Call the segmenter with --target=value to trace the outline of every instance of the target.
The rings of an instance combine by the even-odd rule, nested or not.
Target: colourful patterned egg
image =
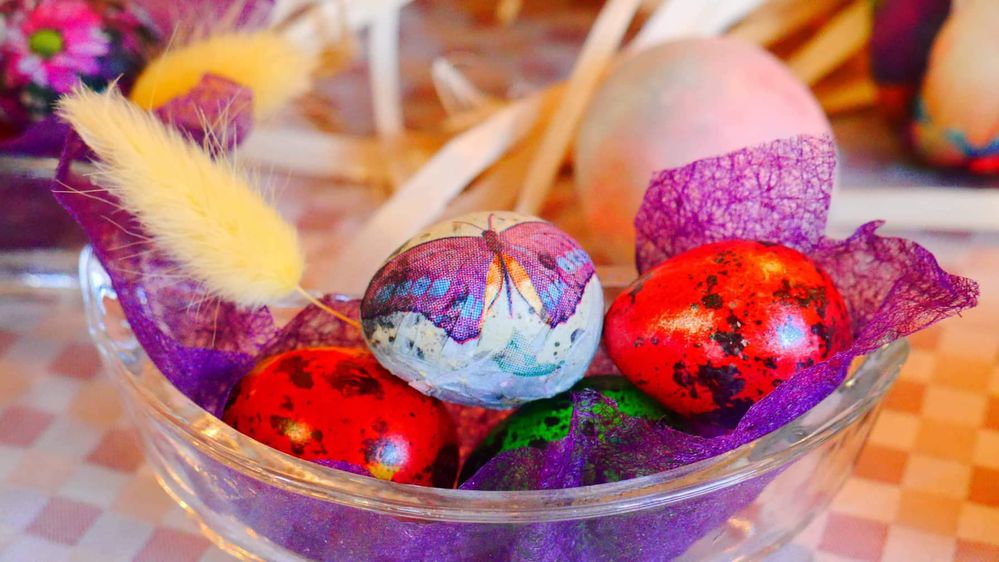
[[[371,354],[363,350],[331,347],[305,349],[287,352],[263,361],[233,389],[223,416],[224,421],[239,431],[265,444],[298,457],[328,465],[343,463],[364,469],[377,478],[401,483],[453,487],[458,463],[456,430],[442,403],[417,392],[383,369]]]
[[[606,413],[617,412],[655,422],[662,420],[674,425],[676,417],[652,398],[640,391],[624,377],[608,375],[584,378],[570,390],[551,398],[540,400],[526,404],[494,428],[469,456],[462,469],[460,481],[465,481],[495,456],[506,451],[528,447],[542,447],[549,443],[565,438],[569,433],[574,409],[572,392],[587,389],[595,390],[616,403],[616,408],[612,408]]]
[[[371,350],[386,368],[422,392],[455,403],[496,408],[507,408],[562,392],[581,379],[599,344],[603,310],[603,293],[592,262],[584,250],[565,233],[540,219],[508,212],[474,213],[438,224],[407,242],[381,267],[368,286],[360,308],[364,334]]]
[[[911,131],[914,145],[918,154],[931,164],[948,167],[964,167],[976,173],[999,173],[999,102],[996,98],[999,87],[999,3],[994,0],[968,0],[954,5],[954,9],[937,36],[930,54],[929,63],[915,111]]]
[[[119,79],[122,87],[126,89],[144,62],[146,53],[154,41],[152,32],[129,10],[116,3],[81,0],[17,0],[0,7],[0,17],[5,18],[5,33],[0,33],[0,120],[9,127],[18,128],[49,115],[57,98],[80,83],[95,89],[102,89],[112,80]]]
[[[781,245],[736,240],[705,245],[674,257],[647,272],[614,300],[606,316],[604,341],[608,352],[622,373],[639,388],[681,415],[727,426],[733,426],[751,405],[765,396],[799,369],[812,365],[847,347],[852,337],[846,305],[829,276],[805,255]]]

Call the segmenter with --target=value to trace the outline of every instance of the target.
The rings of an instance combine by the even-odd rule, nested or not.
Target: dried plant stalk
[[[258,168],[317,178],[333,178],[359,184],[382,185],[389,181],[384,161],[386,154],[378,139],[370,137],[330,133],[298,128],[265,127],[256,129],[240,147],[240,157]],[[410,133],[401,140],[396,152],[390,155],[392,159],[404,161],[417,167],[424,162],[449,139],[442,135]]]
[[[446,113],[451,116],[479,110],[483,108],[492,106],[495,110],[503,102],[483,92],[478,88],[459,70],[447,58],[439,57],[431,64],[431,75],[436,93]]]
[[[554,109],[564,93],[564,86],[559,85],[544,92],[543,108],[540,113],[541,117],[526,138],[515,147],[499,162],[473,183],[467,190],[452,201],[441,215],[444,217],[453,217],[476,211],[503,210],[513,209],[519,193],[519,186],[523,185],[527,170],[542,141]]]
[[[496,161],[527,134],[538,118],[541,108],[542,96],[536,95],[509,105],[479,125],[457,136],[449,142],[414,175],[370,218],[337,258],[332,267],[330,283],[332,291],[348,294],[360,294],[383,260],[414,233],[433,222],[445,207],[468,183]]]
[[[297,290],[304,271],[304,257],[295,228],[284,221],[255,184],[232,159],[216,158],[149,113],[128,102],[114,87],[103,94],[82,88],[62,98],[59,105],[59,115],[70,124],[98,157],[98,184],[115,196],[123,207],[136,217],[159,248],[184,268],[186,273],[203,284],[211,294],[248,307],[275,302]]]
[[[871,106],[877,101],[878,91],[876,84],[867,76],[862,75],[826,91],[820,90],[816,92],[820,103],[827,114],[832,115],[853,111]]]
[[[794,74],[807,83],[814,84],[866,46],[871,33],[873,10],[870,0],[856,0],[840,12],[810,40],[789,58],[787,63]]]
[[[528,170],[516,207],[517,211],[532,215],[537,213],[564,158],[573,134],[593,92],[611,60],[639,6],[639,0],[612,0],[602,9],[587,38],[579,58],[568,83],[566,93],[558,106],[536,156]]]
[[[499,0],[496,9],[496,16],[498,21],[503,25],[510,25],[516,20],[520,13],[523,6],[523,0]]]
[[[767,46],[803,29],[819,19],[828,15],[843,4],[843,0],[770,0],[729,31],[730,36]]]
[[[666,0],[653,13],[637,35],[624,50],[628,53],[635,53],[669,40],[689,36],[712,36],[721,33],[730,25],[758,7],[764,0]]]

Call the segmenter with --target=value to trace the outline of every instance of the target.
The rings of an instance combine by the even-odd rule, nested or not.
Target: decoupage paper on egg
[[[584,374],[600,340],[604,296],[591,259],[572,238],[547,222],[510,212],[472,213],[434,226],[401,247],[375,275],[362,300],[361,314],[366,340],[383,365],[421,391],[454,403],[506,409],[527,401],[551,396],[570,387]]]

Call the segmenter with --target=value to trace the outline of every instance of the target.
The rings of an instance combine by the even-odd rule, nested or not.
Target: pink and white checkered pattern
[[[784,552],[814,553],[816,559],[913,562],[957,560],[967,562],[999,562],[999,329],[999,249],[972,250],[952,267],[980,281],[982,288],[982,304],[959,319],[952,319],[910,338],[912,353],[888,399],[852,476],[827,512],[821,516]]]
[[[78,298],[74,294],[53,302],[0,302],[0,562],[41,561],[215,561],[231,559],[204,539],[180,509],[160,490],[149,468],[145,467],[137,439],[123,415],[115,390],[99,373],[98,353],[88,341]]]

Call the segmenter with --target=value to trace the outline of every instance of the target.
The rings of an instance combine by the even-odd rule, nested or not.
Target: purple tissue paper
[[[186,132],[193,141],[199,144],[207,143],[216,150],[230,151],[248,136],[252,127],[253,96],[251,90],[223,77],[207,73],[192,90],[171,100],[156,110],[156,115],[164,122],[173,124],[177,128]]]

